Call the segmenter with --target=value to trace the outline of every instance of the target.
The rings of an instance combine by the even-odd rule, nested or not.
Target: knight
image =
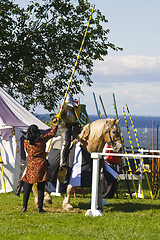
[[[67,159],[69,151],[69,147],[71,143],[78,135],[81,131],[82,128],[80,123],[79,123],[77,118],[76,115],[76,111],[77,105],[73,98],[70,94],[67,94],[66,100],[61,114],[61,123],[60,127],[61,141],[60,163],[60,171],[64,166],[68,165],[69,167],[69,163],[67,163]]]

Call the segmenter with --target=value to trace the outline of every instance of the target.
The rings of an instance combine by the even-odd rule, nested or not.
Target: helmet
[[[67,94],[66,100],[64,104],[64,108],[65,107],[69,109],[75,108],[74,107],[75,105],[73,97],[69,94]]]

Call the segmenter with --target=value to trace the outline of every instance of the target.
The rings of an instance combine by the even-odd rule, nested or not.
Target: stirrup
[[[66,164],[64,163],[59,166],[59,171],[62,171],[65,167],[66,169]]]

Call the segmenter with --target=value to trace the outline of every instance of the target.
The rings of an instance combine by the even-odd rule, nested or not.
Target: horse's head
[[[96,152],[102,152],[104,147],[105,143],[107,143],[112,147],[115,152],[119,152],[121,150],[122,146],[120,135],[120,124],[119,126],[120,118],[119,120],[113,119],[99,119],[87,125],[86,125],[79,136],[81,143],[82,147],[86,149],[89,153]]]
[[[121,137],[120,133],[121,135],[121,130],[120,125],[119,123],[121,119],[107,119],[106,122],[104,130],[104,138],[105,142],[109,144],[113,149],[114,152],[121,152],[122,150],[122,144]]]

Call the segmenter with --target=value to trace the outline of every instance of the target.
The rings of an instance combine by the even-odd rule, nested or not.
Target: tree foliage
[[[35,0],[30,2],[27,9],[21,8],[10,0],[1,0],[0,5],[0,83],[11,95],[19,100],[27,109],[40,104],[49,111],[53,111],[57,105],[57,102],[64,97],[77,56],[91,13],[92,7],[88,0],[79,0],[75,1],[69,0],[43,0],[42,4]],[[85,84],[91,87],[92,83],[91,77],[93,70],[93,61],[98,59],[103,61],[103,56],[108,55],[108,49],[121,50],[121,49],[108,41],[108,37],[109,29],[104,28],[103,24],[108,22],[98,9],[96,9],[91,20],[83,48],[70,89],[72,95],[83,92],[82,85]]]

